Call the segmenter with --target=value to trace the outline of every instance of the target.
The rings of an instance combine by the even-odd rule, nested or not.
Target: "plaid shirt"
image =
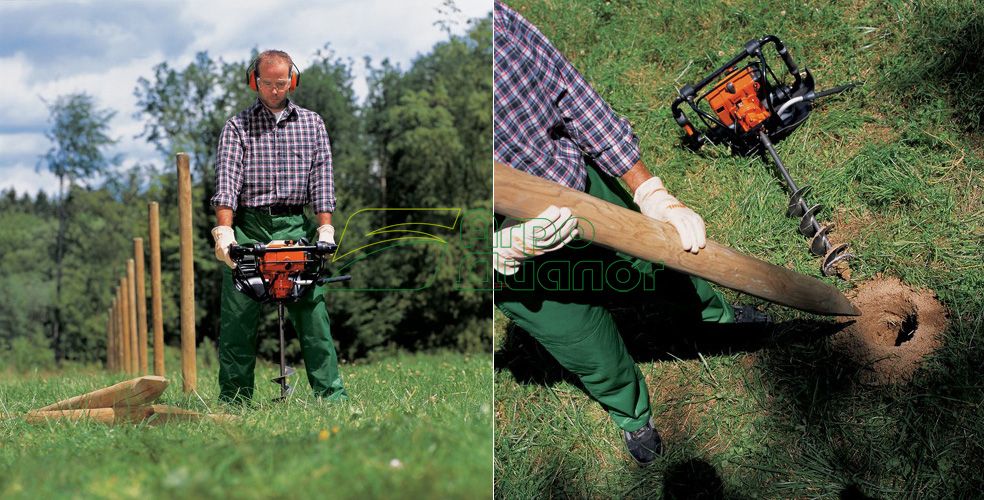
[[[586,158],[615,178],[624,175],[640,158],[638,141],[626,119],[618,116],[577,71],[535,27],[513,10],[496,0],[494,7],[494,154],[498,160],[529,173],[583,191],[586,185]]]
[[[253,105],[227,121],[221,133],[216,156],[216,193],[211,199],[211,206],[226,205],[235,210],[239,204],[248,207],[260,207],[272,205],[304,205],[312,202],[315,213],[333,212],[335,207],[331,151],[327,132],[322,118],[316,113],[297,106],[289,101],[280,121],[276,124],[274,116],[257,100]]]

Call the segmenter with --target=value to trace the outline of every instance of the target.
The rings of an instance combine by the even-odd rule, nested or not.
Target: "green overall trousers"
[[[723,296],[702,279],[681,274],[652,263],[590,244],[584,241],[575,240],[567,247],[524,262],[520,272],[510,277],[499,276],[501,287],[496,290],[495,301],[498,308],[518,326],[531,334],[563,367],[577,376],[589,394],[600,403],[619,427],[632,433],[646,424],[651,415],[648,391],[642,374],[629,354],[609,309],[612,296],[629,293],[646,293],[670,307],[692,311],[695,320],[724,323],[734,322],[733,310]],[[625,189],[614,179],[589,166],[586,193],[609,202],[638,211]],[[594,269],[610,269],[599,286],[589,287],[589,280],[579,280],[577,272],[570,271],[589,261],[597,264]],[[582,236],[590,234],[581,220]],[[639,283],[634,287],[626,287],[625,283]],[[544,285],[562,283],[560,287]],[[560,277],[567,272],[573,277]],[[661,332],[670,336],[674,332]]]
[[[261,305],[235,289],[231,270],[224,266],[221,302],[221,321],[219,341],[219,373],[220,399],[227,401],[246,400],[251,399],[254,388],[254,371],[256,359],[257,329]],[[299,338],[304,362],[310,384],[316,396],[334,400],[347,398],[338,368],[337,356],[330,333],[330,323],[324,298],[325,285],[310,288],[297,302],[286,302],[285,308]],[[235,215],[234,231],[237,243],[267,243],[274,240],[296,240],[303,237],[315,242],[316,226],[304,215],[272,216],[262,211],[241,207]]]

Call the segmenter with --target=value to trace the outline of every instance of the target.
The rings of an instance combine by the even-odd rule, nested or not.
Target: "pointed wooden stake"
[[[134,424],[144,422],[150,425],[159,425],[171,422],[208,420],[223,423],[233,422],[239,420],[237,416],[229,414],[204,414],[176,407],[164,405],[146,405],[133,407],[100,408],[52,410],[47,411],[35,410],[24,415],[25,420],[30,423],[39,423],[53,420],[76,421],[88,419],[111,425],[125,423]]]
[[[154,401],[161,395],[169,383],[164,377],[154,376],[144,376],[119,383],[112,386],[63,400],[42,408],[36,411],[46,411],[121,407],[143,405]]]

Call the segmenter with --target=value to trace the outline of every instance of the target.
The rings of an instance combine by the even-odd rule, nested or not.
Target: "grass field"
[[[625,454],[621,434],[598,405],[532,340],[496,313],[495,495],[503,498],[558,497],[731,497],[803,498],[869,495],[880,498],[960,498],[984,496],[984,371],[981,366],[984,319],[984,93],[981,89],[984,10],[975,1],[722,2],[513,1],[509,3],[540,28],[637,132],[646,162],[675,195],[706,218],[709,238],[773,263],[818,277],[819,260],[810,255],[793,219],[783,216],[788,197],[768,161],[732,155],[723,145],[695,153],[680,147],[680,131],[668,110],[679,86],[696,82],[739,51],[747,40],[771,33],[782,37],[799,64],[811,68],[820,90],[851,81],[864,81],[862,88],[823,100],[807,122],[777,147],[793,178],[814,188],[809,201],[826,206],[817,219],[836,223],[833,240],[850,243],[857,256],[849,279],[822,278],[847,292],[880,274],[935,292],[950,314],[942,345],[907,384],[871,386],[859,382],[859,370],[831,348],[830,334],[840,328],[833,321],[762,303],[779,323],[772,331],[714,332],[675,329],[644,320],[622,325],[629,348],[647,379],[658,426],[668,452],[651,468],[638,469]],[[731,299],[762,304],[728,291]]]
[[[171,383],[159,402],[199,411],[228,412],[241,416],[237,424],[196,423],[170,423],[161,426],[119,425],[111,427],[95,422],[28,424],[15,416],[26,411],[125,379],[94,368],[76,368],[57,373],[5,374],[0,387],[0,498],[197,498],[210,497],[261,498],[490,498],[492,480],[490,359],[486,356],[447,354],[400,355],[367,363],[341,366],[351,401],[327,404],[308,396],[309,388],[300,367],[294,398],[285,404],[268,402],[279,393],[279,387],[266,381],[274,376],[278,367],[262,363],[257,370],[257,391],[251,408],[218,405],[215,359],[200,355],[198,397],[182,395],[180,372],[169,372]],[[176,360],[169,360],[169,367],[180,367]]]

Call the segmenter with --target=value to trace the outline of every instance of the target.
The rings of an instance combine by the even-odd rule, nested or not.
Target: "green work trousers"
[[[230,401],[251,399],[253,391],[257,341],[256,331],[262,305],[237,290],[234,285],[231,270],[224,266],[221,305],[221,323],[219,341],[219,373],[220,399]],[[316,396],[334,400],[347,398],[338,368],[338,360],[330,332],[330,323],[324,298],[325,285],[311,288],[296,302],[285,304],[288,316],[299,337],[305,366],[310,384]],[[296,240],[305,236],[311,241],[315,240],[316,226],[303,215],[272,216],[263,212],[243,207],[237,212],[234,227],[236,241],[240,244],[257,242],[266,243],[275,240]]]
[[[693,320],[725,323],[734,322],[733,310],[726,300],[704,280],[664,269],[659,265],[596,246],[576,239],[572,244],[560,250],[526,261],[517,275],[502,279],[495,295],[497,307],[517,325],[528,332],[549,351],[562,366],[577,376],[589,394],[601,404],[620,428],[632,432],[644,426],[651,415],[648,391],[642,374],[628,353],[609,308],[622,294],[641,293],[653,296],[653,303],[672,308],[673,312],[692,316]],[[588,167],[587,194],[638,211],[625,189],[613,178]],[[596,271],[607,270],[601,280],[586,279],[576,270],[589,261]]]

